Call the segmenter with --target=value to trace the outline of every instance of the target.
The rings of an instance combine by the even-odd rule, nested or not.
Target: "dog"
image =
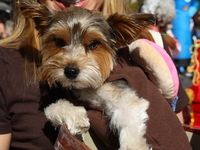
[[[58,82],[65,88],[69,88],[79,100],[88,102],[95,105],[103,107],[106,115],[110,118],[110,128],[114,131],[118,131],[120,146],[120,150],[149,150],[150,148],[144,137],[147,128],[145,123],[148,119],[148,115],[145,111],[148,109],[149,103],[146,99],[139,97],[135,91],[130,88],[125,80],[119,80],[112,82],[105,82],[109,76],[116,64],[117,58],[116,54],[119,48],[125,47],[133,41],[139,38],[142,33],[146,30],[147,26],[154,24],[154,16],[150,14],[136,14],[132,15],[114,14],[105,16],[100,13],[73,6],[63,11],[50,10],[47,6],[37,3],[31,0],[25,2],[21,1],[18,3],[24,16],[32,18],[35,22],[35,27],[38,31],[38,35],[42,38],[42,44],[41,55],[42,59],[41,72],[41,81],[47,82],[50,87],[56,86]],[[87,131],[91,127],[84,107],[74,105],[65,99],[61,99],[46,108],[45,113],[46,117],[51,121],[54,126],[59,126],[64,122],[67,126],[72,134],[81,134]],[[133,136],[136,137],[134,141]]]

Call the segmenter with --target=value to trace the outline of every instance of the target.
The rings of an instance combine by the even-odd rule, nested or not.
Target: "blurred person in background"
[[[197,41],[195,40],[200,39],[200,10],[198,10],[195,15],[194,15],[192,19],[193,19],[194,23],[194,26],[192,31],[194,31],[192,33],[193,37],[193,41]]]
[[[0,38],[3,39],[1,38],[6,38],[8,35],[6,28],[4,23],[0,22]]]
[[[180,54],[181,48],[180,44],[176,38],[175,39],[174,35],[171,30],[172,26],[172,22],[175,17],[176,17],[175,6],[174,0],[146,0],[142,6],[140,12],[145,13],[151,13],[155,15],[156,19],[156,24],[155,26],[151,26],[150,29],[151,30],[158,32],[160,32],[167,43],[169,47],[171,54],[173,58],[178,56]]]
[[[3,39],[10,35],[11,33],[12,24],[6,22],[10,22],[12,14],[12,8],[11,6],[13,2],[12,0],[2,0],[4,1],[0,1],[0,38]]]
[[[180,73],[186,75],[190,75],[192,74],[187,74],[186,67],[189,65],[191,57],[190,47],[191,47],[193,43],[192,39],[191,22],[192,17],[194,16],[198,9],[198,7],[199,5],[197,0],[175,0],[175,4],[176,16],[172,23],[173,27],[172,26],[172,31],[174,34],[174,35],[180,43],[182,49],[181,52],[178,57],[175,57],[174,60],[179,72]]]

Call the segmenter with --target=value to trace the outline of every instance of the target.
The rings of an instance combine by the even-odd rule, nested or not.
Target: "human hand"
[[[188,5],[185,5],[183,9],[185,11],[187,11],[189,7]]]

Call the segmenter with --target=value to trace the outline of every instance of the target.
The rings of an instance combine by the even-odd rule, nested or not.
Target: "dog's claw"
[[[77,134],[81,134],[86,132],[90,127],[89,119],[83,115],[84,116],[79,116],[81,115],[77,116],[76,117],[78,118],[74,118],[74,126],[73,123],[70,127],[68,124],[68,127],[70,131],[73,135]]]

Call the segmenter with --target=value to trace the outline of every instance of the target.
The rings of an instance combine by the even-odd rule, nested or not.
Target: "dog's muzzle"
[[[64,72],[65,76],[69,79],[75,79],[78,75],[80,71],[77,67],[65,67]]]

